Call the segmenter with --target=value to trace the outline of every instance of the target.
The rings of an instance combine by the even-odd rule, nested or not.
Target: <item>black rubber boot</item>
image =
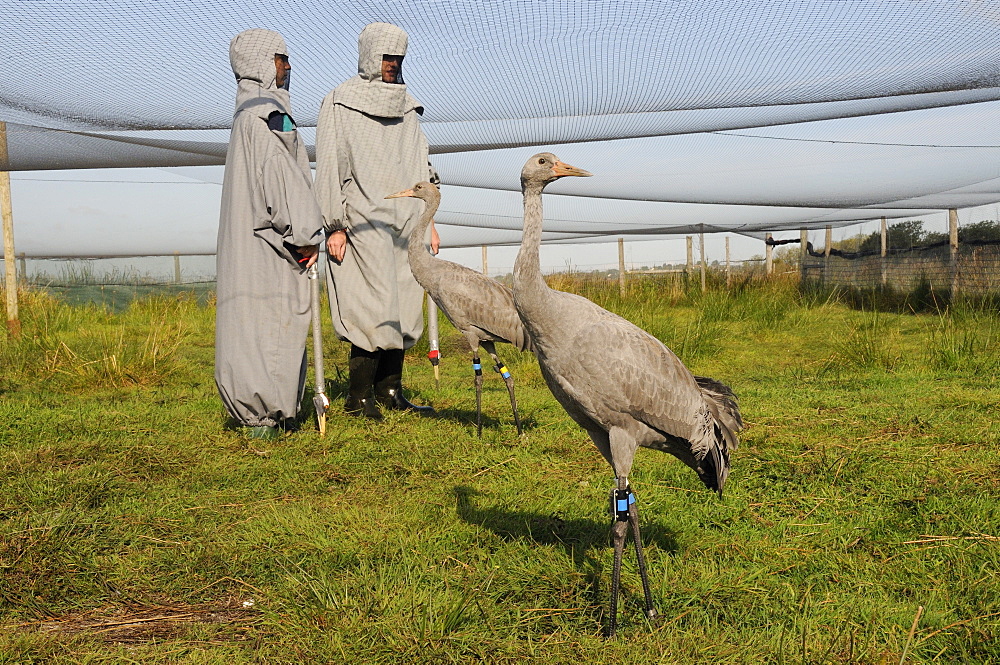
[[[404,350],[400,349],[382,350],[379,364],[375,379],[374,391],[377,404],[387,409],[411,411],[426,415],[436,413],[431,406],[417,406],[408,401],[403,394],[403,389],[401,383],[401,376],[403,364]]]
[[[347,414],[355,416],[361,416],[380,421],[384,419],[376,403],[373,389],[373,385],[379,364],[381,351],[370,352],[356,346],[352,345],[350,354],[348,394],[344,407]]]

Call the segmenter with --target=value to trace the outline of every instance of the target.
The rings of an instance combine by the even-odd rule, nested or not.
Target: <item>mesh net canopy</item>
[[[642,237],[697,231],[757,232],[851,224],[872,218],[909,216],[1000,202],[1000,4],[946,0],[713,0],[492,2],[431,0],[402,3],[306,0],[221,2],[166,0],[140,2],[15,0],[0,5],[0,31],[10,63],[0,74],[0,120],[5,121],[9,156],[0,168],[13,171],[110,167],[181,167],[223,164],[236,89],[228,58],[228,40],[247,27],[267,27],[284,35],[292,64],[291,92],[294,118],[311,146],[320,102],[329,90],[356,73],[358,33],[370,21],[394,22],[410,34],[404,72],[409,89],[426,107],[423,123],[445,191],[439,223],[455,227],[448,246],[515,243],[520,239],[519,171],[526,157],[544,148],[596,175],[592,179],[554,183],[546,203],[546,242],[572,242],[615,235]]]

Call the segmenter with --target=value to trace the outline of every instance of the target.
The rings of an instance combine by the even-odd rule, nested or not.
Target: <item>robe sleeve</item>
[[[270,215],[271,225],[274,229],[287,243],[299,247],[316,245],[322,242],[322,216],[308,181],[290,155],[279,153],[267,159],[263,166],[261,178],[265,204]]]
[[[315,193],[323,218],[323,226],[329,232],[346,228],[346,221],[344,211],[345,201],[341,185],[342,179],[339,170],[339,154],[335,117],[335,105],[330,92],[321,105],[317,126],[316,151],[316,176]]]

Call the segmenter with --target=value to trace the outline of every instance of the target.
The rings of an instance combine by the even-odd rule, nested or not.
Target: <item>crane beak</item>
[[[411,187],[411,189],[406,190],[393,194],[383,197],[386,199],[405,197],[415,197],[414,191]]]
[[[553,171],[558,177],[571,176],[575,176],[588,177],[593,175],[589,172],[584,170],[570,165],[560,161],[557,161],[553,167]]]

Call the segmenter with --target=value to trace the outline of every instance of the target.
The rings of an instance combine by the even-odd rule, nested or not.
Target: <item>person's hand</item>
[[[318,245],[311,245],[313,246],[298,247],[296,248],[298,253],[308,260],[305,266],[307,269],[313,266],[316,262],[318,258],[319,249]]]
[[[432,253],[436,255],[439,251],[440,245],[440,238],[435,226],[432,220],[431,232],[430,245]]]
[[[327,250],[330,258],[338,263],[342,262],[346,254],[347,238],[345,230],[338,230],[331,233],[327,240]]]

